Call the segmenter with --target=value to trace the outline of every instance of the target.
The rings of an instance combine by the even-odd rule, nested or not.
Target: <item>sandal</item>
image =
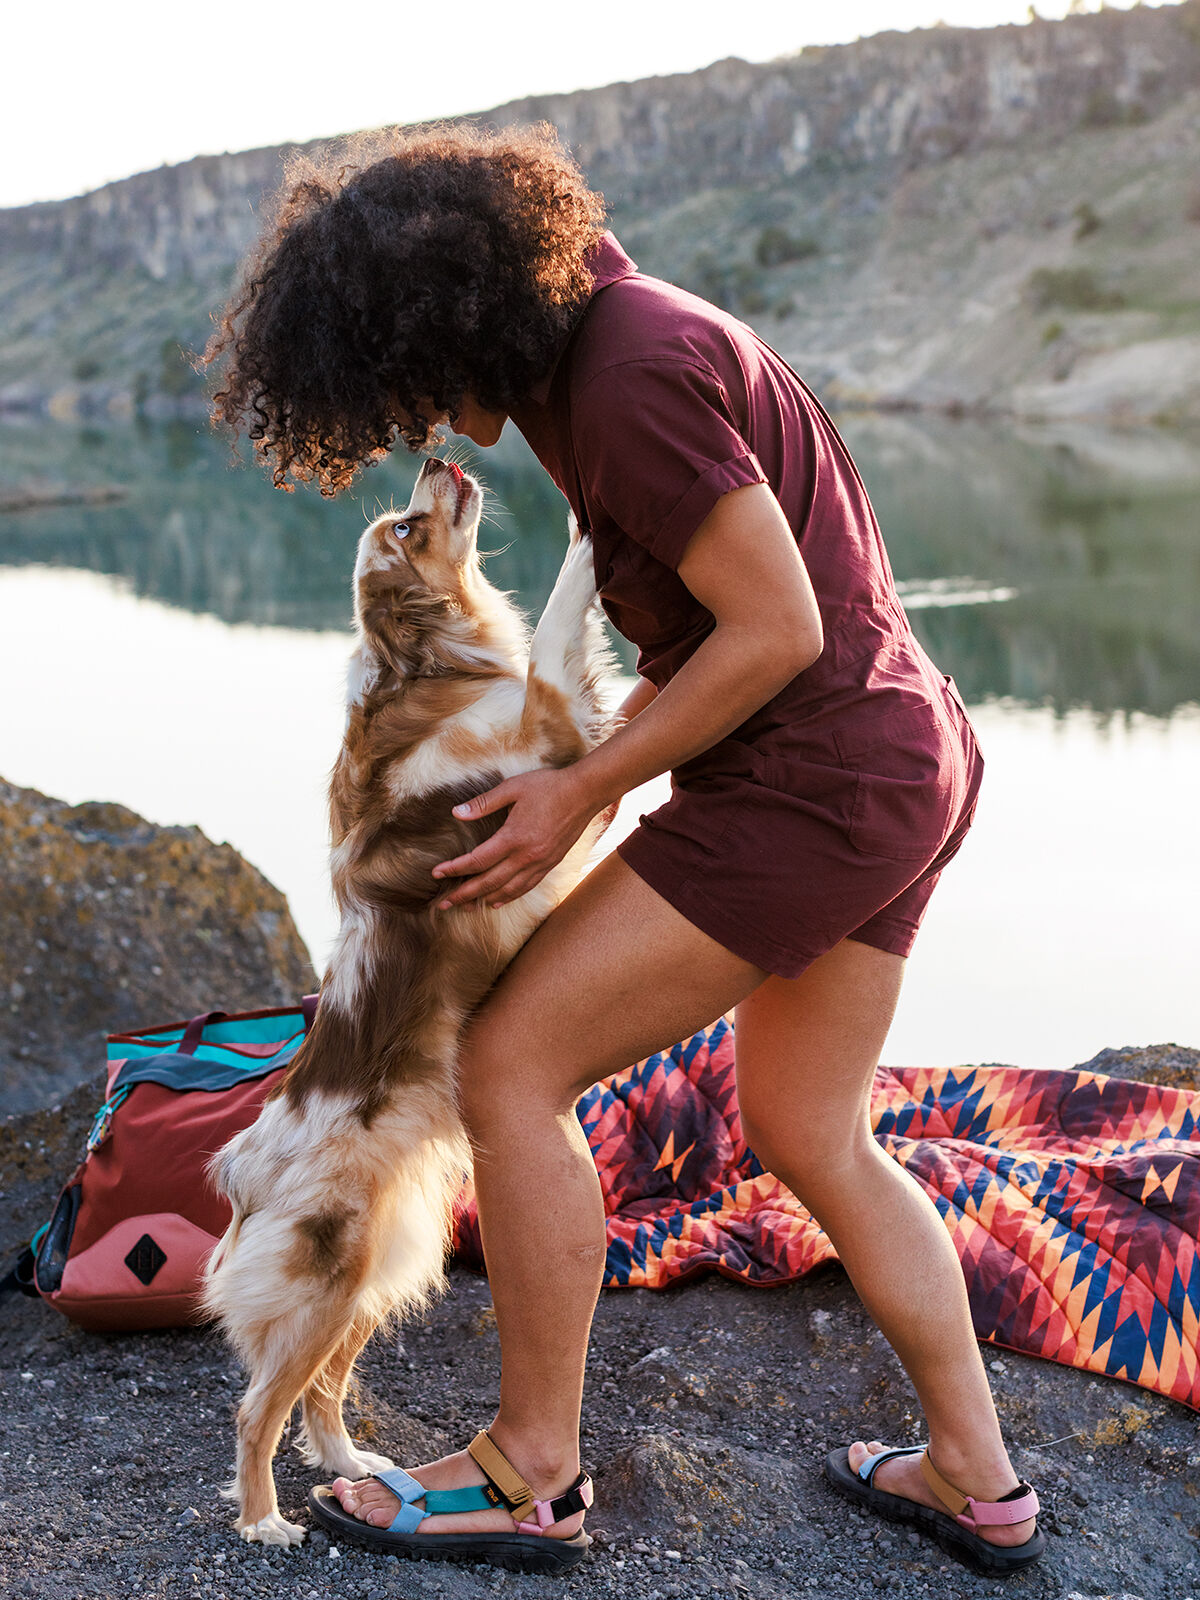
[[[961,1493],[937,1472],[923,1446],[889,1448],[866,1458],[856,1473],[850,1466],[848,1449],[831,1450],[825,1462],[824,1475],[833,1488],[889,1520],[914,1524],[934,1537],[947,1552],[984,1575],[1000,1576],[1021,1570],[1036,1561],[1046,1548],[1043,1534],[1037,1528],[1026,1542],[1014,1547],[999,1546],[979,1536],[979,1527],[1016,1524],[1039,1513],[1038,1497],[1031,1486],[1023,1482],[997,1502],[981,1502]],[[882,1462],[909,1455],[921,1455],[920,1467],[925,1482],[949,1511],[940,1511],[871,1486],[874,1474]]]
[[[517,1571],[558,1574],[580,1562],[592,1541],[582,1529],[570,1538],[547,1537],[545,1529],[573,1514],[588,1509],[593,1504],[593,1484],[583,1471],[563,1494],[550,1499],[536,1500],[533,1491],[484,1430],[467,1446],[470,1454],[490,1482],[448,1490],[428,1490],[401,1467],[370,1474],[400,1498],[402,1505],[388,1528],[375,1527],[346,1512],[328,1485],[316,1486],[307,1501],[315,1519],[331,1532],[398,1556],[488,1563]],[[430,1534],[417,1531],[427,1516],[501,1508],[506,1508],[517,1523],[517,1532]],[[424,1498],[424,1511],[414,1504]]]

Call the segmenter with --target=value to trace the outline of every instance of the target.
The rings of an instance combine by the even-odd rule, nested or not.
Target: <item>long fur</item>
[[[249,1386],[238,1413],[238,1474],[226,1493],[239,1502],[238,1527],[246,1540],[298,1544],[304,1531],[279,1515],[270,1461],[297,1398],[303,1401],[301,1448],[308,1462],[354,1478],[391,1463],[352,1444],[342,1420],[342,1406],[357,1354],[384,1318],[418,1312],[441,1288],[453,1203],[471,1159],[456,1102],[455,1065],[461,1027],[524,940],[578,879],[598,823],[532,892],[495,911],[476,903],[440,913],[433,906],[449,887],[430,878],[433,865],[466,852],[501,825],[500,816],[465,824],[451,815],[453,805],[518,772],[575,761],[606,733],[598,686],[609,663],[596,613],[589,544],[575,534],[531,647],[519,613],[481,574],[475,544],[482,494],[457,466],[427,461],[408,507],[374,521],[361,539],[354,580],[358,641],[349,670],[346,731],[331,783],[332,876],[341,922],[313,1028],[258,1119],[214,1157],[210,1176],[233,1206],[233,1220],[210,1260],[203,1294],[249,1371]]]

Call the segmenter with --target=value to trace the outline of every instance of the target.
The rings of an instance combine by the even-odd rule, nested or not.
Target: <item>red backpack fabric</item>
[[[28,1277],[39,1295],[79,1325],[94,1331],[126,1331],[184,1325],[202,1321],[198,1287],[207,1258],[231,1219],[230,1205],[210,1186],[206,1171],[209,1160],[231,1137],[256,1119],[263,1103],[302,1041],[315,1013],[315,995],[296,1006],[229,1015],[220,1011],[137,1035],[109,1036],[107,1093],[89,1136],[87,1153],[62,1190],[50,1221],[34,1240]]]

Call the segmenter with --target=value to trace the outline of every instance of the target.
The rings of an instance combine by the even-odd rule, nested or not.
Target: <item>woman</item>
[[[832,423],[787,364],[733,317],[639,272],[602,225],[602,206],[546,130],[493,137],[444,129],[395,138],[348,164],[299,174],[208,355],[228,361],[216,415],[248,429],[284,488],[290,475],[334,493],[400,437],[414,450],[435,442],[440,423],[487,448],[511,417],[592,536],[601,598],[613,623],[639,647],[639,683],[612,738],[572,767],[520,776],[469,803],[473,816],[506,810],[504,825],[472,854],[441,864],[447,908],[481,896],[498,905],[531,889],[605,806],[656,774],[672,771],[672,797],[594,870],[525,947],[470,1028],[460,1068],[464,1115],[475,1146],[479,1215],[502,1349],[501,1399],[488,1444],[415,1469],[414,1509],[378,1480],[333,1485],[342,1507],[372,1529],[420,1527],[404,1548],[437,1554],[442,1536],[477,1534],[489,1554],[515,1535],[504,1461],[547,1503],[576,1483],[584,1355],[604,1262],[604,1217],[596,1171],[572,1108],[588,1085],[736,1010],[739,1101],[750,1145],[826,1228],[863,1301],[910,1373],[928,1421],[930,1450],[888,1454],[876,1440],[833,1452],[825,1468],[836,1488],[888,1514],[928,1527],[974,1565],[1000,1573],[1037,1559],[1036,1496],[1017,1480],[1005,1451],[971,1324],[959,1261],[931,1202],[871,1137],[869,1091],[913,940],[935,881],[969,828],[982,768],[958,697],[912,637],[864,488]],[[582,1502],[565,1498],[542,1513],[545,1538],[579,1541]],[[421,1491],[474,1488],[460,1503],[490,1507],[425,1515]]]

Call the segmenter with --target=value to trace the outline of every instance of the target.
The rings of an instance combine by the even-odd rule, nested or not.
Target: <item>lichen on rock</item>
[[[283,895],[228,844],[213,844],[198,827],[160,827],[115,802],[92,802],[74,806],[0,780],[0,1108],[10,1112],[46,1105],[93,1076],[103,1060],[103,1034],[160,1024],[214,1009],[232,1011],[290,1003],[316,986],[316,977]]]

